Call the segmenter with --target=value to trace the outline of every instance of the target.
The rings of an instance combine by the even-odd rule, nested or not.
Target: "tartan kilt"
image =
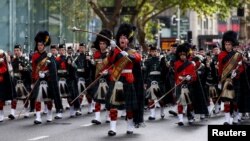
[[[125,79],[127,78],[123,77],[120,77],[119,82],[120,80],[123,84],[123,90],[125,98],[124,97],[125,103],[126,104],[119,105],[115,105],[111,103],[111,98],[115,83],[116,82],[110,82],[109,84],[109,88],[107,96],[106,105],[106,107],[108,110],[112,108],[116,108],[120,110],[125,109],[128,111],[132,111],[137,109],[138,108],[137,103],[136,93],[135,88],[133,83],[127,83]]]
[[[188,96],[192,103],[192,97],[191,86],[192,85],[188,84],[183,83],[185,84],[181,84],[177,86],[176,87],[176,95],[175,96],[177,104],[178,104],[178,103],[181,98],[181,92],[183,85],[187,85],[189,92]]]
[[[34,100],[37,100],[38,95],[39,91],[40,82],[43,80],[40,79],[38,80],[37,81],[33,89],[34,89],[32,92],[31,97],[30,98]],[[54,97],[52,91],[50,90],[51,88],[50,84],[51,86],[51,82],[50,81],[46,81],[48,86],[47,94],[47,98],[52,100]]]
[[[158,99],[163,96],[166,92],[166,87],[165,83],[161,82],[158,82],[159,90],[160,88],[160,93],[159,93],[156,95],[157,99]],[[167,99],[168,99],[166,95],[160,102],[166,103]],[[148,88],[152,87],[151,86],[151,82],[147,84]]]
[[[92,86],[91,90],[93,94],[93,97],[94,101],[102,104],[106,104],[107,98],[105,100],[101,99],[97,99],[96,95],[95,95],[97,92],[100,82],[99,81],[97,82]],[[101,77],[99,80],[101,79],[105,79],[106,83],[109,84],[108,80],[108,77],[106,76]],[[109,92],[109,89],[106,95],[106,98]],[[107,86],[110,87],[109,85]]]

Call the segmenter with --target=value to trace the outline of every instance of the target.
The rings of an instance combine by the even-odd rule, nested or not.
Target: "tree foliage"
[[[176,8],[178,5],[182,11],[193,10],[197,12],[198,14],[206,16],[210,16],[216,13],[223,18],[229,16],[232,7],[237,7],[241,1],[239,0],[113,0],[108,1],[104,0],[99,0],[98,2],[90,0],[88,2],[96,14],[99,16],[103,23],[103,27],[110,29],[114,31],[115,26],[116,27],[121,16],[121,8],[127,5],[135,6],[134,14],[129,16],[130,18],[130,23],[136,24],[138,31],[137,38],[140,44],[146,49],[145,39],[151,37],[149,28],[154,27],[152,23],[152,19],[153,19],[158,15],[164,11],[171,8]],[[114,10],[115,8],[113,15],[109,16],[105,15],[100,6],[114,6],[115,4]]]

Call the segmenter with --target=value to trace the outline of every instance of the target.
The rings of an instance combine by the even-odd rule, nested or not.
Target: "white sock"
[[[127,119],[127,131],[133,131],[134,127],[134,124],[133,119]]]
[[[116,131],[116,122],[118,121],[114,120],[116,121],[111,121],[110,124],[110,130],[114,131],[115,133]]]
[[[178,114],[178,116],[179,122],[183,122],[183,114]]]
[[[150,117],[156,118],[155,117],[155,107],[151,109],[150,110]]]

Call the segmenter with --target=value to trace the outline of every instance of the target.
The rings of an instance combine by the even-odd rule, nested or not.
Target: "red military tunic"
[[[178,76],[186,77],[184,76],[190,75],[191,77],[191,82],[196,81],[197,79],[197,77],[195,67],[193,63],[189,62],[192,64],[190,64],[187,66],[186,67],[186,68],[179,72],[177,72],[177,70],[184,62],[180,60],[179,60],[174,63],[175,77],[175,82],[177,85],[181,83],[182,80],[178,78],[180,77]]]
[[[32,83],[36,82],[39,78],[39,73],[36,72],[42,71],[46,71],[48,70],[48,66],[47,68],[46,63],[40,67],[40,70],[37,70],[37,67],[40,62],[37,62],[37,58],[38,60],[40,56],[43,55],[48,54],[45,52],[41,53],[37,52],[35,52],[32,57]]]
[[[61,70],[67,70],[66,60],[66,56],[64,55],[62,56],[55,57],[57,58],[55,60],[58,64],[58,68],[56,69]]]
[[[0,83],[4,82],[4,74],[7,73],[8,69],[7,70],[7,65],[5,61],[1,62],[0,63]]]

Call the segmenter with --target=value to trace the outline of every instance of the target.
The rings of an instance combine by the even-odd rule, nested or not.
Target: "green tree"
[[[117,25],[120,19],[122,7],[128,4],[135,6],[134,13],[133,15],[130,15],[130,23],[136,24],[138,31],[137,38],[139,42],[143,47],[144,51],[147,47],[146,42],[146,38],[148,33],[145,31],[151,31],[147,29],[150,27],[149,22],[165,10],[179,6],[181,10],[185,12],[185,11],[190,9],[195,11],[201,15],[210,16],[217,12],[220,17],[224,18],[228,16],[232,7],[237,7],[240,1],[241,0],[113,0],[115,1],[110,0],[108,4],[113,5],[114,7],[114,11],[112,15],[108,16],[103,13],[105,13],[101,7],[103,3],[99,1],[97,2],[93,0],[89,0],[88,2],[93,10],[100,18],[103,24],[103,27],[114,31],[114,29]],[[103,2],[106,3],[108,2]]]

